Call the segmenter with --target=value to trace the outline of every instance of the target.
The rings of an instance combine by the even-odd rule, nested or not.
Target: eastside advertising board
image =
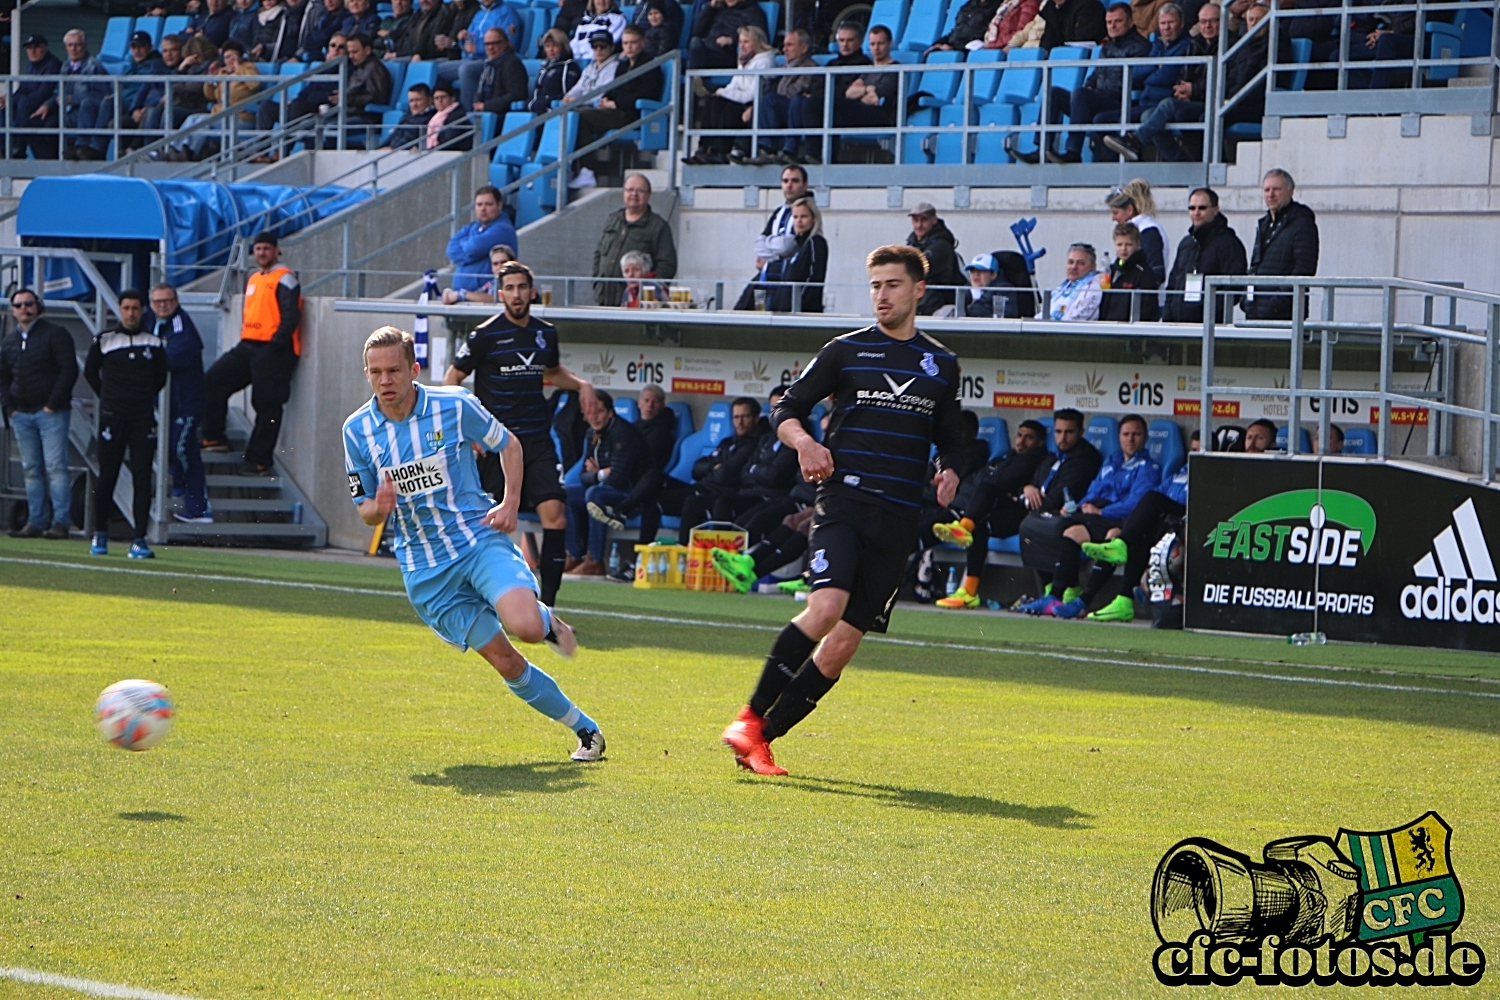
[[[1491,551],[1490,538],[1500,541],[1500,490],[1437,472],[1404,465],[1333,459],[1290,459],[1196,454],[1190,457],[1190,491],[1185,550],[1185,624],[1188,628],[1274,634],[1320,631],[1333,639],[1500,652],[1500,550]]]
[[[960,399],[967,408],[1036,412],[1072,407],[1087,413],[1139,413],[1150,418],[1192,418],[1200,412],[1201,372],[1193,366],[1138,366],[1041,361],[1010,364],[989,359],[966,359],[959,355],[962,372]],[[764,397],[772,388],[795,379],[812,356],[779,352],[721,351],[661,347],[629,348],[617,345],[568,344],[561,347],[562,363],[603,389],[632,391],[653,383],[672,394]],[[1262,418],[1285,422],[1290,410],[1289,398],[1271,393],[1225,397],[1215,400],[1215,417],[1246,422]],[[1215,385],[1275,387],[1286,384],[1286,371],[1222,368],[1216,371]],[[1372,423],[1368,403],[1340,396],[1333,401],[1331,418],[1344,425]],[[1334,379],[1336,389],[1376,389],[1375,373],[1338,372]],[[1398,391],[1421,390],[1426,384],[1426,373],[1394,373],[1392,386]],[[1394,422],[1426,425],[1426,410],[1393,413]],[[1316,421],[1321,400],[1304,400],[1303,419]]]

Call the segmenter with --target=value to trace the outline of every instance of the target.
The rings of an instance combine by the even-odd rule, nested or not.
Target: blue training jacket
[[[1101,508],[1103,516],[1117,520],[1126,518],[1144,495],[1157,487],[1160,482],[1161,468],[1143,449],[1127,461],[1123,452],[1116,452],[1107,458],[1088,490],[1081,503],[1091,503]]]
[[[1161,483],[1157,490],[1169,498],[1186,507],[1188,492],[1188,467],[1185,462],[1174,474],[1171,478]]]

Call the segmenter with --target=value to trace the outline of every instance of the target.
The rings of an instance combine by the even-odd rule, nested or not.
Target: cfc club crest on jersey
[[[428,449],[436,450],[441,449],[444,443],[444,436],[441,427],[427,431],[424,435],[424,441]]]

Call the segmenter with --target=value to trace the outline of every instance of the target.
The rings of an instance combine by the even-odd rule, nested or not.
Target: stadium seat
[[[1097,448],[1104,457],[1108,458],[1120,450],[1118,440],[1119,424],[1115,418],[1105,415],[1096,415],[1088,421],[1084,436],[1086,440]]]
[[[659,118],[640,127],[626,137],[635,142],[641,151],[660,151],[668,148],[669,143],[670,119]],[[669,62],[661,66],[664,83],[661,100],[637,99],[636,107],[643,117],[670,104],[675,89],[676,79],[675,75],[677,63]]]
[[[1050,78],[1050,84],[1054,89],[1059,88],[1071,92],[1083,83],[1090,71],[1087,67],[1066,67],[1052,71]],[[1071,46],[1059,46],[1052,50],[1048,57],[1048,61],[1065,60],[1091,59],[1097,49]],[[1067,139],[1067,132],[1057,133],[1055,149],[1061,150]],[[1062,112],[1063,121],[1070,121],[1067,107],[1057,109]]]
[[[409,62],[405,60],[390,60],[383,63],[391,79],[390,100],[387,104],[369,104],[366,110],[370,112],[383,112],[389,110],[397,110],[406,111],[406,92],[405,75]]]
[[[437,64],[432,61],[425,61],[408,63],[404,83],[408,89],[418,83],[424,83],[430,87],[436,83]]]
[[[759,5],[765,15],[767,26],[767,37],[774,45],[776,37],[779,17],[781,12],[781,4],[772,0],[761,0]]]
[[[965,0],[949,0],[947,12],[937,36],[939,38],[946,38],[953,30],[956,24],[957,15],[964,5]],[[997,49],[985,50],[980,49],[970,53],[971,56],[979,51],[1003,52]]]
[[[1186,457],[1180,427],[1174,420],[1160,419],[1151,422],[1148,429],[1147,452],[1161,467],[1163,479],[1169,478],[1182,465]]]
[[[905,0],[875,0],[868,24],[871,27],[882,25],[888,28],[892,34],[893,41],[899,41],[906,25],[909,3]],[[863,50],[868,57],[869,53],[867,32],[863,46]],[[892,49],[897,48],[894,43]]]
[[[979,133],[975,138],[973,162],[977,164],[1001,164],[1013,161],[1004,147],[1005,132],[992,131]],[[981,127],[1015,125],[1019,123],[1019,113],[1017,105],[997,101],[980,106],[978,123]]]
[[[668,471],[669,476],[683,483],[693,483],[692,466],[700,458],[714,449],[731,431],[729,403],[721,401],[712,404],[701,429],[681,439],[678,449],[677,460]]]
[[[255,62],[253,64],[256,68],[259,75],[263,77],[277,75],[278,71],[277,63],[272,62]],[[380,110],[384,110],[384,106],[373,105],[370,107]]]
[[[498,134],[500,115],[492,112],[471,112],[470,116],[475,122],[477,134],[475,140],[476,146],[492,141]]]
[[[521,60],[527,72],[528,83],[527,86],[528,92],[534,92],[539,74],[544,61],[540,59],[530,58]]]
[[[1049,415],[1036,418],[1038,423],[1042,424],[1046,431],[1045,438],[1045,444],[1050,453],[1057,454],[1055,439],[1053,435],[1053,417]]]
[[[514,135],[497,146],[493,155],[489,172],[491,183],[501,188],[521,177],[521,168],[531,159],[531,145],[535,137],[535,129]],[[506,114],[501,131],[503,136],[522,128],[536,116],[526,112],[512,112]]]
[[[136,18],[131,32],[140,31],[147,33],[152,39],[153,48],[158,44],[161,36],[163,18],[159,16],[144,16]]]
[[[162,37],[181,34],[191,23],[191,18],[186,15],[173,15],[164,18],[162,28]]]
[[[1004,68],[997,65],[994,69],[974,70],[970,76],[973,93],[969,102],[977,106],[993,101]],[[980,49],[969,53],[966,62],[970,65],[1004,63],[1006,55],[1002,49]]]
[[[909,93],[931,95],[918,98],[919,108],[908,116],[907,125],[938,125],[938,109],[951,104],[962,79],[962,74],[954,71],[925,71],[914,75],[909,82]],[[903,138],[903,163],[932,163],[938,137],[932,133],[907,133]],[[962,52],[936,51],[927,58],[927,65],[952,65],[962,62]]]
[[[107,22],[104,36],[97,55],[100,61],[113,71],[124,64],[129,58],[128,40],[132,30],[133,17],[110,17]]]
[[[1019,106],[1030,103],[1036,99],[1041,83],[1042,71],[1037,68],[1023,68],[1022,63],[1040,61],[1046,57],[1041,49],[1027,48],[1014,50],[1009,55],[995,95],[995,101]]]
[[[990,537],[987,548],[990,552],[1020,555],[1020,538],[1018,534],[1002,538]]]
[[[281,65],[278,72],[278,76],[295,77],[308,70],[306,64],[294,62],[288,62]],[[285,92],[288,102],[294,97],[307,85],[303,83],[297,83],[289,86]],[[279,101],[279,95],[274,95],[270,100]]]
[[[615,414],[630,423],[638,422],[639,416],[638,402],[633,398],[621,397],[614,400],[614,408]]]
[[[516,227],[521,228],[545,216],[557,207],[556,190],[557,171],[535,176],[521,184],[516,197],[517,204]],[[520,167],[518,180],[539,173],[543,168],[542,164],[535,162],[527,162]]]
[[[1367,428],[1352,428],[1345,430],[1344,445],[1342,453],[1350,455],[1374,455],[1378,453],[1378,440],[1375,432]]]
[[[932,46],[939,36],[946,12],[947,0],[919,0],[913,4],[904,30],[901,34],[898,47],[904,51],[923,52]]]
[[[566,151],[571,154],[576,147],[577,125],[577,116],[575,112],[549,119],[542,128],[542,133],[535,152],[536,161],[544,165],[556,162],[559,158],[559,143],[566,126]],[[555,200],[551,204],[555,206]]]
[[[814,406],[810,412],[811,432],[815,440],[821,443],[823,439],[822,417],[828,412],[823,404],[819,403]]]
[[[382,126],[378,146],[385,146],[388,142],[392,133],[404,115],[401,110],[390,110],[382,113]]]
[[[673,402],[666,405],[677,415],[677,437],[679,441],[691,434],[695,428],[695,423],[690,405],[684,402]]]
[[[978,439],[986,442],[989,447],[989,455],[990,461],[998,458],[1009,450],[1009,440],[1007,423],[1003,418],[995,417],[984,417],[979,420]]]
[[[564,485],[570,487],[577,487],[582,485],[581,476],[584,460],[580,458],[567,470],[564,476]]]
[[[1306,426],[1299,427],[1298,454],[1310,454],[1312,450],[1311,436]],[[1275,449],[1284,451],[1288,450],[1288,429],[1286,425],[1279,425],[1277,432],[1275,444]]]

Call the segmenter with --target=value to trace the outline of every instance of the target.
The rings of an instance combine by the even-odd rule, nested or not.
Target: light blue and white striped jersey
[[[374,497],[379,483],[390,473],[397,488],[395,555],[404,571],[442,567],[457,559],[494,530],[481,522],[494,501],[481,487],[472,443],[494,453],[502,449],[511,435],[471,392],[461,387],[432,387],[416,384],[417,401],[408,419],[396,423],[384,415],[373,397],[346,420],[343,431],[350,494],[355,505]]]

